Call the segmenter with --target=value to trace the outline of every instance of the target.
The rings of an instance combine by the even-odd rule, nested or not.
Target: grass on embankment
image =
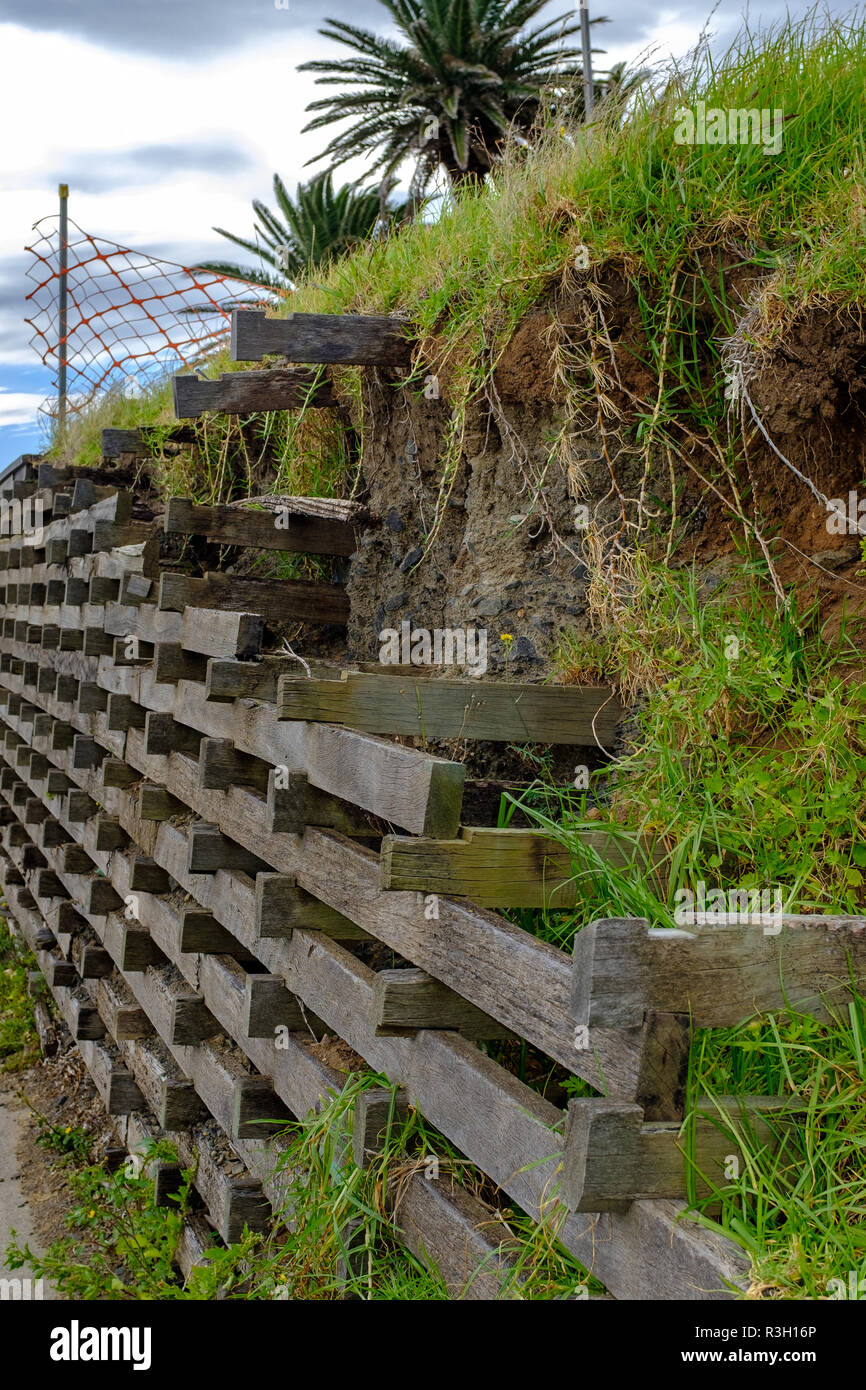
[[[0,1072],[11,1072],[25,1069],[39,1059],[38,1038],[34,1021],[34,1002],[28,991],[28,969],[35,969],[35,962],[26,949],[11,932],[5,919],[0,916]]]
[[[672,570],[638,556],[620,603],[610,607],[596,634],[564,643],[560,657],[565,676],[578,681],[612,680],[639,703],[627,751],[612,771],[593,773],[589,791],[565,796],[543,781],[523,803],[536,823],[571,849],[582,894],[581,913],[522,915],[522,924],[568,950],[576,930],[599,917],[638,916],[658,927],[673,926],[677,889],[780,890],[786,913],[866,914],[866,675],[844,625],[832,645],[825,643],[817,613],[777,606],[772,586],[759,566],[742,563],[732,582],[703,590],[690,569]],[[778,1144],[767,1145],[739,1118],[718,1123],[742,1148],[746,1160],[718,1194],[722,1210],[709,1222],[739,1242],[752,1259],[755,1289],[770,1297],[834,1297],[833,1280],[866,1277],[866,1000],[838,995],[827,999],[835,1022],[790,1012],[747,1020],[737,1027],[696,1032],[688,1086],[692,1106],[703,1096],[781,1095],[796,1105],[796,1119],[774,1124]],[[648,876],[637,854],[625,868],[611,867],[580,847],[578,831],[608,829],[635,843],[647,835],[664,854],[658,872]]]
[[[588,246],[593,265],[620,264],[633,283],[647,345],[646,366],[657,389],[634,401],[634,423],[647,446],[688,430],[723,448],[725,406],[719,337],[735,332],[742,305],[727,303],[720,263],[741,263],[766,276],[746,351],[778,337],[806,304],[854,305],[866,300],[866,271],[861,253],[866,221],[862,90],[866,79],[866,19],[834,19],[816,14],[766,33],[742,37],[717,61],[703,48],[681,70],[663,69],[633,97],[626,119],[602,111],[593,127],[566,129],[552,109],[532,151],[515,150],[482,193],[458,196],[435,223],[418,223],[330,265],[287,297],[285,312],[403,312],[425,344],[425,363],[447,371],[454,420],[441,457],[446,479],[459,451],[466,402],[479,390],[516,326],[530,307],[565,279],[579,286],[586,280],[572,271],[577,246]],[[315,412],[318,426],[280,411],[252,417],[243,436],[232,417],[212,417],[201,427],[202,453],[165,463],[166,483],[207,501],[242,494],[249,462],[267,447],[283,491],[343,493],[351,483],[341,427],[331,412]],[[676,109],[702,99],[709,107],[781,110],[784,120],[781,150],[768,156],[759,145],[691,145],[675,143]],[[130,401],[118,395],[80,417],[70,426],[66,453],[83,464],[97,461],[101,426],[168,425],[172,417],[167,387]],[[357,370],[339,370],[356,429],[364,431]],[[590,332],[604,338],[598,304],[592,306]],[[213,374],[232,368],[225,352],[213,359]],[[592,399],[592,372],[577,373]]]

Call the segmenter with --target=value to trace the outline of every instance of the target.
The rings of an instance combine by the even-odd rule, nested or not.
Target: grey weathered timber
[[[154,965],[158,966],[165,963],[165,956],[152,940],[148,931],[138,927],[124,925],[123,930],[119,966],[122,971],[129,972],[143,971],[149,966]],[[122,900],[116,893],[115,895],[122,906]]]
[[[691,1167],[699,1196],[703,1197],[729,1183],[725,1170],[732,1157],[744,1163],[740,1145],[746,1137],[763,1145],[774,1143],[780,1123],[807,1108],[808,1102],[784,1097],[719,1098],[715,1103],[702,1102],[694,1118],[693,1156],[678,1124],[645,1123],[641,1107],[602,1099],[581,1098],[570,1101],[565,1129],[560,1199],[570,1211],[621,1211],[638,1198],[684,1198],[688,1192],[687,1171]]]
[[[195,374],[180,374],[173,377],[174,414],[178,418],[197,418],[206,411],[217,411],[228,414],[242,414],[280,410],[294,410],[304,407],[325,407],[335,404],[333,388],[327,378],[318,378],[315,372],[293,369],[274,369],[265,371],[240,372],[223,374],[217,379],[200,378]]]
[[[275,1039],[279,1028],[291,1031],[306,1029],[308,1020],[302,1003],[286,989],[284,981],[279,977],[272,975],[251,974],[246,977],[243,1013],[243,1030],[249,1037]]]
[[[207,668],[207,658],[197,653],[184,650],[180,643],[161,642],[154,645],[154,681],[158,683],[175,684],[179,679],[204,682],[206,678]]]
[[[85,792],[79,790],[69,791],[67,800],[66,817],[71,823],[79,823],[88,819],[96,813],[98,809],[97,802]]]
[[[57,700],[61,703],[74,704],[77,699],[79,682],[74,676],[62,673],[57,675],[55,692]]]
[[[72,747],[74,742],[74,732],[72,726],[65,721],[55,720],[50,737],[50,746],[52,750],[61,751]]]
[[[81,960],[79,972],[82,979],[99,979],[111,974],[114,968],[114,964],[112,958],[102,947],[91,944],[84,944],[81,950]]]
[[[375,977],[373,993],[373,1023],[378,1036],[408,1034],[423,1028],[442,1028],[455,1030],[470,1038],[497,1039],[514,1036],[505,1027],[423,971],[415,968],[379,970]]]
[[[112,658],[115,665],[132,666],[148,664],[154,657],[154,644],[140,641],[136,636],[130,637],[115,637],[113,647]]]
[[[183,954],[212,954],[232,956],[239,960],[252,960],[252,955],[228,930],[217,921],[212,912],[196,907],[187,907],[182,910],[177,949]]]
[[[467,897],[484,906],[568,908],[581,901],[581,847],[593,855],[618,866],[644,854],[641,848],[606,831],[579,833],[574,851],[539,831],[464,828],[460,839],[454,840],[384,836],[381,853],[381,888]]]
[[[155,523],[130,520],[122,523],[105,520],[96,520],[93,525],[92,540],[92,548],[94,552],[104,551],[119,547],[145,544],[155,533]]]
[[[136,855],[131,862],[129,883],[130,889],[134,892],[144,892],[156,894],[166,894],[172,890],[172,881],[166,871],[151,858],[143,855]]]
[[[77,999],[72,999],[72,1005],[73,1023],[71,1029],[73,1037],[77,1040],[98,1040],[104,1038],[107,1032],[105,1025],[96,1008]]]
[[[108,656],[113,655],[113,637],[102,629],[94,627],[86,627],[84,633],[83,651],[85,655],[96,656]]]
[[[103,786],[107,788],[125,788],[141,780],[141,774],[119,759],[109,757],[104,760],[101,770]]]
[[[118,975],[112,978],[108,977],[101,982],[98,988],[97,998],[100,1011],[113,1038],[118,1041],[147,1037],[153,1033],[153,1028],[145,1012],[135,1003],[134,998],[122,978]]]
[[[295,929],[317,931],[336,940],[349,940],[366,939],[367,933],[350,920],[303,890],[291,876],[272,873],[258,873],[255,880],[255,939],[290,939]]]
[[[517,742],[612,746],[624,709],[608,687],[517,685],[505,682],[449,679],[434,679],[344,671],[337,679],[311,679],[298,675],[285,675],[279,680],[278,717],[285,719],[307,719],[343,725],[372,733]]]
[[[73,964],[53,957],[50,978],[51,988],[73,988],[78,980],[77,972]]]
[[[197,759],[201,736],[196,730],[177,721],[173,715],[150,710],[146,715],[145,730],[145,749],[149,756],[167,756],[173,752],[180,752]]]
[[[392,1129],[398,1128],[409,1112],[410,1101],[407,1093],[395,1087],[391,1089],[376,1087],[360,1092],[355,1099],[352,1132],[353,1137],[352,1146],[353,1162],[360,1168],[368,1168],[370,1158],[381,1153],[387,1145]]]
[[[102,916],[110,912],[114,912],[123,907],[123,900],[107,879],[97,877],[91,881],[86,899],[86,910],[89,915]]]
[[[171,498],[167,504],[164,523],[166,532],[206,536],[222,544],[301,553],[349,556],[356,548],[355,528],[338,515],[333,518],[304,512],[304,499],[287,498],[287,507],[276,510],[256,510],[248,506],[197,506],[183,498]]]
[[[82,681],[79,686],[76,708],[78,713],[85,714],[103,712],[107,709],[109,697],[107,692],[95,682],[87,681]]]
[[[234,1138],[264,1138],[269,1133],[286,1127],[293,1117],[283,1102],[275,1095],[272,1084],[267,1077],[250,1076],[236,1082],[230,1136]]]
[[[68,898],[69,894],[64,885],[53,870],[48,869],[37,872],[36,881],[36,896],[44,898]]]
[[[133,454],[140,457],[147,457],[150,448],[145,443],[138,429],[126,430],[111,428],[102,429],[101,440],[102,454],[104,458],[114,459],[123,454]]]
[[[267,797],[266,826],[273,833],[302,834],[308,826],[328,827],[348,836],[366,836],[375,835],[369,824],[369,819],[350,805],[320,790],[312,785],[305,773],[272,768],[268,772],[265,788]]]
[[[173,996],[171,1026],[166,1041],[173,1045],[198,1045],[206,1038],[213,1037],[221,1032],[220,1026],[207,1008],[201,995],[193,993],[180,993]]]
[[[776,920],[692,926],[686,929],[651,929],[644,919],[605,919],[588,925],[574,937],[572,1007],[576,1025],[629,1028],[649,1009],[690,1013],[697,1027],[726,1027],[758,1014],[789,1006],[822,1017],[851,998],[851,983],[866,976],[866,918],[783,915]]]
[[[296,363],[351,363],[359,365],[407,367],[411,360],[411,348],[399,321],[382,316],[304,314],[293,313],[283,318],[269,318],[264,311],[234,310],[232,315],[231,356],[233,361],[258,361],[268,354],[279,354]]]
[[[163,642],[178,644],[185,652],[197,653],[208,657],[245,660],[257,656],[263,641],[264,621],[261,615],[251,612],[231,612],[214,609],[189,608],[181,614],[159,610],[155,605],[141,603],[136,629],[140,638],[156,644]],[[121,632],[128,632],[128,620],[121,605],[117,611],[111,610],[105,624],[109,627],[119,626]]]
[[[187,867],[189,874],[214,873],[219,869],[234,869],[252,876],[269,869],[268,864],[237,843],[222,835],[218,827],[204,824],[195,824],[190,827],[189,840],[189,855]]]
[[[129,837],[116,818],[101,814],[95,820],[95,837],[94,844],[97,851],[112,851],[126,846],[129,842]]]
[[[342,587],[306,581],[259,580],[212,572],[199,579],[168,573],[161,574],[158,606],[160,610],[182,612],[187,608],[224,608],[230,611],[259,613],[267,622],[296,622],[346,624],[349,616],[349,598]]]
[[[205,789],[226,790],[233,785],[246,785],[257,788],[260,792],[267,792],[269,779],[269,765],[263,761],[238,751],[231,740],[205,738],[201,740],[199,758],[199,785]]]
[[[119,596],[120,580],[106,576],[95,575],[90,578],[87,590],[87,597],[80,600],[82,602],[88,601],[92,604],[99,605],[117,601]],[[71,601],[68,595],[68,586],[74,582],[70,580],[67,587],[67,602]],[[85,581],[75,581],[80,584]]]
[[[67,844],[72,838],[71,833],[57,820],[48,820],[43,825],[40,843],[44,849]]]
[[[279,676],[296,667],[298,663],[290,659],[266,657],[256,662],[222,659],[213,659],[208,662],[206,681],[206,699],[216,702],[230,703],[236,699],[247,698],[276,703]]]
[[[146,723],[147,711],[128,696],[120,694],[113,694],[107,697],[108,730],[125,731],[131,728],[143,729]]]
[[[74,769],[85,770],[96,768],[107,754],[107,750],[93,738],[89,735],[75,734],[73,738],[73,752],[72,765]]]
[[[187,809],[183,802],[159,786],[146,784],[141,787],[139,794],[138,809],[140,821],[160,821],[169,819],[173,816],[183,814]]]

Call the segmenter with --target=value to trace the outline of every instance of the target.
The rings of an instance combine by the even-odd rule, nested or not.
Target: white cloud
[[[9,392],[0,385],[0,428],[12,425],[29,425],[35,420],[37,413],[45,398],[42,394],[22,392]]]

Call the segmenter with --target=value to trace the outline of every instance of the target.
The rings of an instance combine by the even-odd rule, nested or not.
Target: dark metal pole
[[[579,0],[580,23],[582,52],[583,83],[585,110],[585,121],[591,118],[594,108],[594,98],[588,5],[588,0]]]
[[[65,429],[67,402],[67,306],[68,236],[67,210],[68,204],[68,184],[59,184],[60,201],[59,248],[59,309],[58,348],[59,367],[58,372],[58,424],[61,438]]]

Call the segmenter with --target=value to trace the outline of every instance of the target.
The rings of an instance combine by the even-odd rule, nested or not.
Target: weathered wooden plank
[[[198,789],[195,765],[173,758],[163,774],[180,800],[220,824],[237,840],[296,878],[301,887],[457,991],[591,1083],[627,1099],[640,1098],[641,1068],[651,1031],[647,1022],[631,1030],[594,1030],[584,1050],[578,1048],[568,1006],[569,962],[565,955],[498,917],[445,898],[427,902],[417,893],[382,893],[377,889],[378,861],[370,852],[332,833],[308,829],[301,847],[294,836],[269,836],[263,826],[261,798],[241,788],[209,796]],[[127,756],[145,772],[152,766],[142,752],[140,734],[129,734]],[[199,878],[196,896],[206,893],[207,879]],[[247,907],[249,923],[254,920],[254,909]]]
[[[189,834],[189,855],[187,869],[190,874],[214,873],[219,869],[233,869],[254,876],[260,872],[265,873],[270,869],[268,864],[236,842],[224,836],[216,825],[192,824]]]
[[[143,971],[149,966],[154,965],[159,966],[165,964],[165,956],[152,940],[149,933],[140,927],[124,925],[119,967],[124,973]],[[123,899],[115,892],[118,905],[123,905]]]
[[[171,714],[150,710],[146,716],[144,736],[146,753],[151,756],[167,756],[173,752],[182,752],[191,757],[197,757],[202,736],[195,729],[177,721]]]
[[[178,993],[173,996],[171,1025],[165,1039],[170,1045],[197,1046],[205,1039],[221,1033],[220,1026],[208,1009],[201,995],[194,993]]]
[[[231,704],[235,699],[246,698],[272,703],[276,702],[279,676],[297,667],[297,662],[287,658],[266,657],[258,661],[249,661],[212,659],[208,662],[206,681],[206,698],[211,701]]]
[[[212,912],[196,907],[186,907],[182,910],[178,938],[178,951],[182,954],[195,954],[206,955],[213,954],[231,956],[242,961],[254,960],[252,953],[218,922]]]
[[[485,906],[568,908],[581,901],[579,850],[571,852],[560,842],[538,831],[464,828],[460,839],[454,840],[384,836],[381,853],[381,885],[383,889],[463,896]],[[640,853],[640,849],[606,831],[581,833],[575,838],[612,864],[621,865]]]
[[[694,1118],[694,1160],[689,1160],[680,1124],[645,1123],[641,1107],[602,1099],[581,1098],[570,1101],[565,1129],[560,1198],[569,1211],[622,1211],[637,1199],[684,1198],[688,1192],[687,1174],[691,1165],[698,1193],[701,1198],[728,1184],[726,1170],[732,1157],[745,1162],[737,1135],[773,1146],[782,1121],[807,1108],[807,1102],[786,1097],[719,1098],[717,1102],[702,1102]],[[733,1133],[729,1132],[721,1116],[729,1120]]]
[[[180,643],[159,642],[154,646],[154,679],[156,683],[175,684],[179,679],[204,682],[206,678],[207,666],[207,659],[200,654],[184,650]]]
[[[280,410],[294,410],[303,407],[326,407],[336,403],[333,388],[328,379],[320,377],[313,371],[275,368],[271,370],[222,374],[218,379],[201,378],[194,374],[180,374],[173,377],[174,412],[177,418],[197,418],[208,410],[229,414],[242,414]]]
[[[338,517],[331,519],[318,515],[308,516],[303,509],[303,499],[287,499],[293,506],[275,510],[255,510],[247,506],[197,506],[182,498],[171,498],[167,504],[164,523],[166,532],[208,536],[222,544],[301,553],[349,556],[356,548],[355,527]]]
[[[267,775],[265,790],[267,797],[266,826],[274,833],[303,834],[307,826],[328,827],[348,836],[376,836],[377,832],[369,825],[369,818],[349,804],[322,791],[311,784],[305,773],[271,768]],[[245,781],[240,777],[234,784]]]
[[[254,974],[246,977],[243,1016],[243,1026],[246,1036],[275,1040],[278,1029],[297,1031],[308,1026],[308,1016],[301,1002],[286,989],[284,981],[279,976]]]
[[[232,314],[231,355],[233,361],[257,361],[269,354],[279,354],[297,363],[350,363],[361,365],[404,367],[411,363],[411,348],[399,321],[382,316],[309,314],[290,314],[284,318],[269,318],[264,311],[234,310]]]
[[[101,442],[102,454],[104,458],[114,459],[125,453],[132,454],[141,457],[146,457],[150,451],[138,429],[127,430],[112,428],[104,428],[101,434]]]
[[[366,939],[368,934],[347,918],[301,888],[292,876],[270,873],[257,873],[255,880],[255,896],[254,915],[256,940],[267,939],[280,939],[289,940],[296,929],[319,931],[335,940],[349,940]]]
[[[268,788],[270,766],[263,761],[238,751],[231,740],[203,738],[201,742],[199,757],[199,783],[204,789],[225,790],[234,785],[248,785],[266,793]]]
[[[571,1217],[559,1236],[612,1287],[638,1297],[712,1297],[714,1290],[724,1294],[724,1282],[729,1272],[736,1276],[742,1267],[730,1253],[730,1242],[704,1239],[702,1234],[670,1224],[679,1209],[673,1204],[637,1202],[625,1218],[591,1218],[591,1225]],[[468,1072],[474,1073],[473,1102],[461,1109],[461,1123],[489,1144],[489,1114],[484,1104],[484,1086],[496,1076],[495,1092],[499,1094],[502,1081],[498,1067],[449,1035],[445,1050],[435,1033],[423,1033],[413,1045],[413,1052],[419,1048],[418,1077],[441,1077],[441,1099],[428,1094],[424,1112],[452,1105],[455,1092],[455,1065],[460,1072],[460,1093],[468,1081]],[[550,1184],[544,1170],[550,1150],[550,1130],[558,1112],[527,1094],[517,1081],[509,1080],[506,1085],[514,1089],[514,1135],[524,1155],[534,1150],[535,1158],[517,1176],[513,1168],[513,1155],[505,1154],[491,1166],[496,1169],[495,1178],[511,1191],[530,1183],[530,1191],[546,1193]],[[465,1130],[457,1142],[467,1152],[473,1152],[472,1135]],[[536,1131],[524,1129],[533,1120],[542,1120],[534,1143],[522,1143]],[[648,1253],[649,1270],[642,1264],[641,1251]],[[659,1219],[658,1205],[664,1205],[663,1219]],[[604,1240],[598,1240],[600,1224]],[[434,1065],[441,1055],[442,1066]]]
[[[145,892],[153,894],[166,894],[172,891],[172,881],[166,871],[150,857],[138,854],[133,857],[130,867],[129,885],[132,892]]]
[[[236,612],[253,612],[259,614],[268,622],[297,622],[345,624],[349,616],[349,598],[341,587],[305,581],[258,580],[212,572],[199,579],[168,573],[161,574],[158,605],[160,610],[182,612],[188,607],[203,608],[223,608]]]
[[[418,735],[429,738],[461,738],[499,741],[612,746],[624,709],[608,687],[517,685],[503,682],[449,679],[431,679],[344,671],[338,679],[311,679],[298,675],[283,675],[279,682],[278,717],[284,719],[312,719],[381,734]]]
[[[306,772],[310,782],[322,790],[414,832],[445,838],[453,836],[458,828],[466,770],[463,763],[452,762],[369,735],[328,725],[312,725],[298,721],[276,721],[272,707],[245,702],[235,706],[220,729],[215,726],[220,715],[198,685],[179,683],[174,702],[174,717],[209,736],[230,736],[238,749],[276,765]],[[143,704],[150,703],[143,674],[139,698]]]
[[[261,648],[265,622],[260,614],[248,612],[231,612],[190,607],[181,616],[173,612],[161,611],[151,604],[140,604],[136,629],[139,638],[157,644],[164,642],[177,644],[186,652],[198,653],[208,657],[245,660],[256,656]],[[109,612],[107,627],[117,625],[128,631],[128,620],[121,606],[116,613]]]
[[[383,969],[375,975],[373,995],[373,1025],[378,1036],[396,1036],[409,1034],[421,1028],[436,1028],[453,1029],[470,1038],[495,1039],[513,1037],[508,1029],[423,971],[415,968]]]
[[[238,1081],[234,1091],[232,1121],[229,1131],[231,1138],[263,1138],[269,1133],[285,1128],[293,1117],[291,1113],[275,1093],[271,1082],[267,1077],[249,1076]]]
[[[573,958],[572,1009],[576,1025],[628,1028],[649,1009],[690,1013],[697,1027],[726,1027],[745,1020],[748,1016],[790,1006],[823,1018],[851,998],[851,981],[866,977],[866,918],[783,915],[776,920],[692,926],[687,929],[651,929],[644,919],[606,919],[588,925],[576,935]]]

